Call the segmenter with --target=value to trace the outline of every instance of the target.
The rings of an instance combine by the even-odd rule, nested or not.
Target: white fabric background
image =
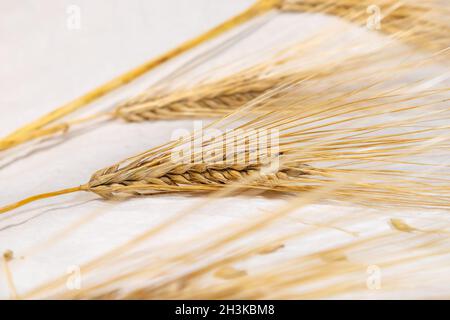
[[[138,0],[122,1],[114,0],[22,1],[0,1],[0,135],[4,136],[16,128],[143,62],[212,27],[249,6],[253,0],[165,0]],[[127,240],[160,220],[184,209],[201,200],[195,197],[177,196],[159,196],[118,203],[99,201],[97,195],[78,193],[35,203],[0,217],[0,252],[12,249],[16,258],[10,263],[19,294],[59,274],[65,274],[69,266],[78,265]],[[15,149],[0,156],[0,206],[37,193],[52,191],[85,183],[94,171],[167,141],[174,129],[192,127],[192,121],[161,121],[141,124],[109,123],[95,129],[67,135],[63,140],[51,140],[41,145]],[[254,214],[278,207],[284,200],[253,197],[231,197],[218,201],[183,224],[182,231],[163,237],[160,241],[174,242],[184,234],[196,234],[212,225],[248,219]],[[123,90],[104,98],[80,114],[87,114],[94,109],[100,109],[147,86],[161,75],[159,69]],[[312,221],[320,222],[323,215],[335,215],[351,211],[357,215],[360,209],[338,207],[327,205],[315,205],[307,208]],[[66,25],[68,16],[66,11],[69,5],[77,5],[81,10],[81,30],[69,30]],[[388,229],[386,216],[375,215],[371,225],[359,226],[362,230]],[[101,213],[89,223],[73,232],[68,232],[67,228],[80,219]],[[307,21],[299,26],[299,35],[317,27],[321,20]],[[0,297],[7,297],[8,291],[2,274],[0,285]],[[336,232],[335,241],[349,241],[352,235]],[[312,249],[307,247],[298,248],[293,245],[285,247],[284,252]],[[61,232],[61,236],[48,245],[36,247]],[[363,269],[360,278],[365,281],[365,274]]]

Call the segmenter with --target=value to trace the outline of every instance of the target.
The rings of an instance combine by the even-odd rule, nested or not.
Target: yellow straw
[[[44,193],[32,196],[24,199],[12,204],[8,205],[4,207],[0,208],[0,214],[4,213],[25,205],[32,202],[39,200],[56,196],[75,192],[85,190],[86,186],[77,186],[79,187],[75,187],[61,190],[47,193]]]

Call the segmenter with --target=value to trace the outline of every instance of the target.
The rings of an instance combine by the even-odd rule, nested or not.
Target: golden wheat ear
[[[331,53],[322,53],[321,43],[329,42],[335,36],[325,30],[295,45],[289,45],[266,58],[262,62],[243,68],[239,65],[239,70],[215,79],[214,75],[230,68],[229,63],[201,76],[215,80],[194,79],[187,81],[190,85],[186,87],[186,79],[179,79],[165,83],[159,87],[152,87],[133,97],[114,105],[113,110],[95,114],[85,117],[67,121],[33,131],[31,135],[14,138],[14,143],[18,144],[26,142],[30,139],[36,139],[65,133],[72,128],[90,122],[104,120],[123,120],[127,122],[134,122],[169,119],[204,118],[218,118],[229,113],[277,86],[301,79],[325,79],[335,77],[341,73],[350,71],[355,68],[360,67],[359,62],[364,58],[366,63],[376,63],[396,53],[382,53],[378,50],[369,52],[363,57],[353,57],[351,54],[348,58],[336,57],[336,53],[342,50],[350,50],[356,43],[347,44],[341,47],[333,49]],[[313,61],[305,66],[304,62],[312,56],[321,57],[323,62]],[[304,91],[304,95],[314,94],[316,90],[310,92]],[[347,26],[343,26],[341,33],[345,33]]]
[[[229,30],[271,10],[279,6],[279,0],[258,0],[255,4],[245,11],[203,34],[188,41],[158,57],[151,60],[121,75],[98,87],[78,98],[56,109],[44,116],[16,130],[7,136],[0,140],[0,150],[5,150],[13,147],[17,145],[33,139],[37,136],[42,136],[44,130],[47,125],[52,123],[84,107],[88,104],[96,100],[114,90],[132,81],[145,73],[195,47],[224,33]]]
[[[385,34],[390,35],[415,47],[426,50],[441,50],[450,47],[450,23],[447,17],[450,12],[448,6],[445,2],[437,0],[417,1],[405,0],[407,1],[391,0],[340,0],[336,1],[316,0],[287,0],[282,3],[280,10],[285,11],[317,13],[318,12],[340,17],[358,25],[367,27],[368,29],[381,32]]]
[[[376,23],[382,23],[382,31],[400,40],[405,41],[430,50],[444,49],[450,46],[449,35],[449,26],[445,19],[448,9],[434,1],[429,1],[419,4],[413,4],[408,1],[365,1],[341,0],[332,2],[320,0],[309,0],[305,1],[291,0],[259,0],[256,4],[243,13],[204,34],[185,43],[158,58],[154,59],[135,69],[116,78],[66,105],[62,106],[43,117],[15,131],[0,141],[0,151],[5,150],[29,141],[46,136],[64,132],[73,124],[90,120],[92,116],[85,119],[81,119],[48,127],[48,125],[72,113],[113,90],[120,87],[168,60],[253,18],[273,10],[281,12],[300,12],[333,14],[360,25],[367,23],[368,16],[371,12],[376,15]],[[165,110],[158,106],[144,115],[127,114],[119,111],[113,113],[113,117],[121,117],[131,121],[141,121],[147,119],[156,119],[177,118],[181,115],[193,117],[199,116],[208,117],[219,116],[225,113],[228,108],[222,108],[222,103],[230,105],[245,102],[259,94],[263,91],[261,85],[257,85],[257,90],[250,92],[236,92],[230,96],[225,96],[219,101],[211,99],[201,106],[195,103],[184,103],[175,102]],[[376,24],[374,30],[379,30]],[[188,109],[193,106],[196,110]],[[152,106],[147,104],[147,109]],[[372,11],[367,10],[372,7]]]

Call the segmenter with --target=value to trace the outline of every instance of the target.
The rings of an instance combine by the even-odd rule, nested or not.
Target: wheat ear
[[[35,131],[43,129],[47,125],[84,107],[88,104],[94,101],[112,91],[130,82],[167,61],[197,46],[222,34],[231,29],[271,10],[279,5],[279,0],[258,0],[254,5],[242,13],[201,35],[182,44],[159,57],[151,60],[117,77],[74,100],[56,109],[44,116],[16,130],[7,136],[0,140],[0,150],[4,150],[15,146],[21,143],[28,141],[36,136]]]
[[[374,5],[373,1],[340,0],[331,2],[319,0],[300,1],[296,0],[259,0],[256,4],[243,13],[204,34],[185,43],[158,58],[152,60],[118,77],[75,100],[58,108],[37,120],[17,130],[0,140],[0,151],[5,150],[34,139],[59,132],[68,127],[66,123],[49,128],[44,128],[49,124],[80,109],[89,103],[131,81],[168,60],[253,18],[274,9],[285,11],[316,12],[333,14],[360,24],[367,21],[365,14],[368,7]],[[447,11],[447,9],[432,2],[419,5],[411,5],[408,0],[406,4],[390,0],[377,2],[385,12],[383,12],[383,30],[397,38],[405,40],[428,49],[440,49],[449,47],[448,35],[450,30],[447,23],[430,19],[426,15],[436,15],[436,10]],[[203,110],[203,114],[209,116],[212,110]],[[185,107],[178,106],[171,106],[176,111]],[[240,95],[244,99],[252,95]],[[160,117],[167,118],[167,116],[161,114]],[[151,114],[146,115],[153,119]],[[140,117],[127,117],[135,119]],[[416,25],[417,20],[420,24]]]
[[[26,198],[13,204],[0,208],[0,214],[10,211],[25,205],[32,202],[39,200],[53,197],[66,194],[72,193],[86,189],[85,188],[85,186],[77,186],[79,187],[75,187],[59,190],[54,192],[44,193]]]
[[[64,133],[74,126],[102,118],[109,121],[119,119],[129,122],[169,119],[202,118],[217,118],[227,114],[277,86],[301,79],[306,82],[331,79],[339,73],[347,72],[360,67],[362,60],[366,64],[379,62],[383,59],[392,58],[386,53],[374,55],[370,53],[342,59],[324,56],[324,61],[333,60],[333,63],[327,62],[301,70],[295,63],[307,53],[314,52],[318,43],[317,38],[313,37],[299,46],[288,47],[280,51],[270,59],[270,63],[266,62],[260,63],[214,81],[199,84],[192,87],[182,87],[156,94],[152,87],[138,95],[117,104],[112,111],[103,112],[86,117],[72,120],[34,131],[32,135],[33,139]],[[305,97],[317,94],[312,88],[309,92],[304,91]],[[27,138],[23,140],[16,140],[17,143],[26,142]],[[329,35],[322,40],[327,41]]]
[[[319,12],[337,16],[362,26],[367,26],[373,30],[377,30],[397,38],[418,48],[422,48],[426,50],[441,50],[450,46],[450,25],[445,17],[449,15],[449,9],[443,2],[430,0],[420,2],[407,0],[406,1],[390,0],[340,0],[336,1],[318,0],[287,0],[282,2],[281,11]],[[378,20],[369,21],[370,16]],[[371,21],[373,25],[368,25]]]

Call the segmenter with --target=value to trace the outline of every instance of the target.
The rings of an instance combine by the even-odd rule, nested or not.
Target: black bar
[[[118,318],[126,320],[137,317],[144,319],[307,319],[322,318],[328,316],[335,317],[355,318],[360,319],[368,317],[390,318],[398,316],[404,319],[408,317],[417,317],[421,315],[429,317],[431,313],[444,315],[448,309],[448,301],[347,301],[332,300],[328,301],[282,301],[278,300],[256,301],[247,300],[223,301],[197,300],[147,301],[130,300],[123,301],[4,301],[0,302],[4,310],[11,310],[16,317],[31,310],[35,313],[60,319],[69,313],[71,317],[83,318],[95,316],[104,316],[109,313]]]

